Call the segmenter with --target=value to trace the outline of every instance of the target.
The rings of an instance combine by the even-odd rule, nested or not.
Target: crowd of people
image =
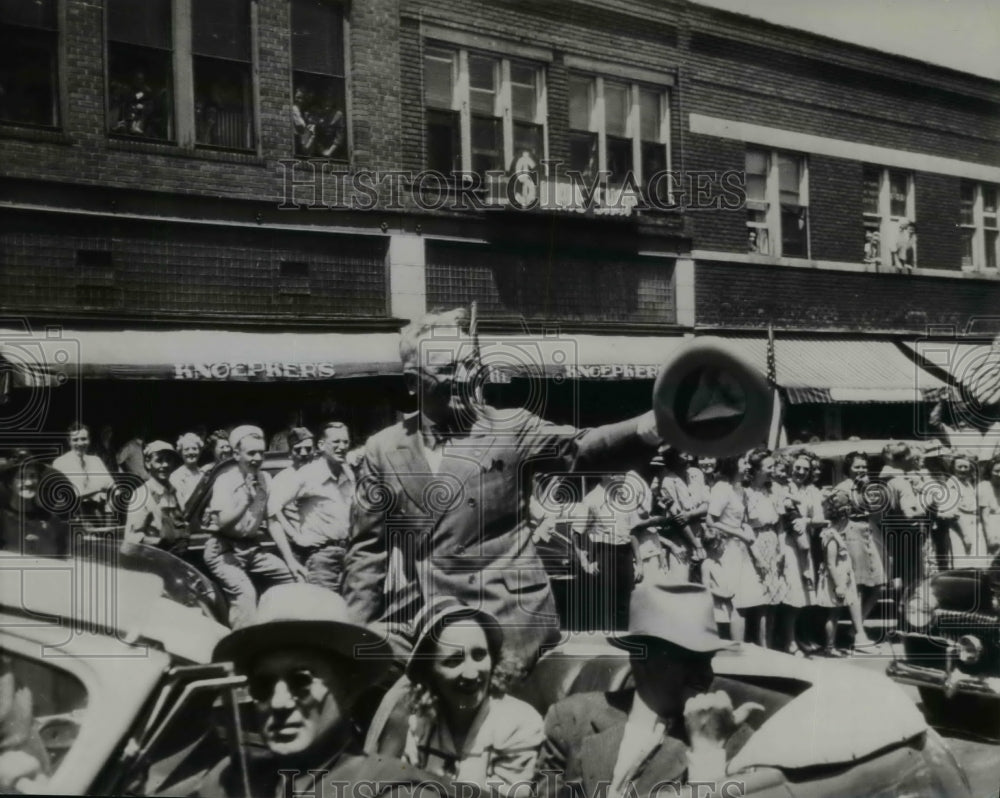
[[[267,445],[262,428],[246,424],[208,436],[185,432],[177,441],[136,441],[147,478],[128,493],[121,547],[147,546],[186,556],[193,532],[206,535],[201,560],[227,599],[229,631],[213,655],[245,675],[269,758],[220,762],[198,791],[203,795],[241,795],[240,780],[250,780],[252,794],[276,794],[284,771],[298,772],[292,791],[309,791],[307,773],[324,769],[335,780],[379,779],[400,784],[420,773],[479,785],[503,795],[562,794],[560,785],[610,785],[608,796],[622,796],[644,781],[713,779],[746,740],[752,706],[733,707],[728,694],[712,690],[714,654],[743,641],[802,654],[813,647],[800,622],[814,606],[820,619],[818,652],[838,657],[835,621],[845,611],[852,618],[857,648],[869,644],[863,624],[884,586],[910,584],[928,570],[997,551],[1000,461],[989,464],[989,480],[976,484],[974,461],[940,447],[922,452],[890,443],[877,464],[858,452],[845,457],[843,482],[825,486],[823,464],[805,447],[774,452],[759,447],[741,457],[693,459],[660,439],[654,413],[587,430],[551,424],[524,410],[513,414],[477,404],[464,313],[433,314],[402,331],[403,375],[419,409],[354,450],[343,423],[282,431],[291,464],[272,478],[262,466]],[[89,454],[89,429],[77,423],[70,431],[70,450],[49,465],[18,451],[3,469],[2,548],[38,554],[66,553],[68,529],[40,488],[54,474],[75,494],[74,511],[108,511],[119,486],[99,457]],[[612,643],[628,650],[634,688],[570,696],[551,705],[545,718],[510,694],[568,626],[608,632]],[[394,664],[404,673],[373,712],[365,697]],[[358,707],[365,708],[366,740],[356,730]],[[561,594],[552,589],[561,579],[572,586]],[[449,340],[453,357],[440,356]]]

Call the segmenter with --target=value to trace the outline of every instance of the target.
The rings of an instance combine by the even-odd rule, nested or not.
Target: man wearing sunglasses
[[[331,421],[325,427],[319,442],[319,456],[313,460],[312,435],[307,439],[294,435],[299,430],[293,430],[290,440],[292,447],[293,469],[287,478],[282,478],[289,470],[284,471],[275,478],[269,498],[268,511],[272,533],[279,545],[295,563],[288,563],[297,577],[339,593],[344,571],[344,560],[350,529],[350,512],[354,494],[354,473],[346,461],[351,439],[345,424]],[[285,539],[291,542],[291,547],[282,544]]]
[[[322,795],[347,794],[346,788],[358,785],[371,797],[388,794],[402,798],[419,792],[430,776],[393,758],[362,754],[353,711],[359,696],[390,678],[394,654],[383,635],[353,621],[342,597],[316,585],[297,583],[274,587],[262,596],[255,622],[222,638],[212,655],[215,662],[233,662],[236,673],[245,675],[259,734],[267,751],[254,751],[248,743],[241,741],[239,762],[235,754],[215,765],[197,791],[203,798],[247,796]],[[244,765],[248,784],[243,783]]]

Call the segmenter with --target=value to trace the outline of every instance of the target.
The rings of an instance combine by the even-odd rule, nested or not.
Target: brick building
[[[522,326],[534,334],[559,326],[544,357],[558,378],[546,385],[549,415],[597,422],[645,407],[658,363],[686,336],[712,332],[763,364],[765,329],[775,328],[778,378],[788,400],[791,431],[871,435],[922,419],[948,364],[924,371],[912,349],[929,326],[956,325],[990,313],[997,290],[997,186],[1000,182],[1000,86],[988,80],[687,3],[561,0],[556,3],[382,0],[344,4],[328,0],[102,0],[46,0],[3,4],[0,25],[12,46],[1,55],[0,288],[7,360],[54,360],[44,327],[58,322],[75,348],[65,376],[86,378],[94,413],[135,426],[143,418],[215,425],[254,417],[275,428],[295,406],[312,422],[334,413],[348,416],[359,434],[377,428],[403,406],[393,332],[429,307],[479,302],[486,346],[509,379],[490,387],[498,401],[525,401],[532,387],[518,372]],[[50,420],[63,424],[77,409],[67,392],[55,391]],[[451,182],[405,177],[424,170],[469,173]],[[508,190],[510,172],[531,174],[528,197]],[[900,220],[916,222],[915,240],[900,234]],[[684,177],[646,185],[665,169]],[[33,384],[26,365],[12,379]]]

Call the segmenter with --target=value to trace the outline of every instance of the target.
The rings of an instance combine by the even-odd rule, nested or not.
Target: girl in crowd
[[[789,653],[798,654],[801,650],[796,634],[796,625],[802,609],[815,603],[815,573],[812,552],[814,536],[826,525],[819,488],[813,482],[813,462],[808,453],[802,452],[789,459],[790,478],[783,501],[783,524],[781,546],[784,565],[783,572],[785,591],[782,601],[782,644]]]
[[[755,538],[750,550],[762,590],[763,600],[754,614],[757,621],[757,643],[763,647],[773,647],[775,634],[774,624],[777,605],[783,602],[788,588],[781,574],[783,563],[783,554],[779,545],[778,530],[780,519],[780,509],[783,493],[781,489],[775,489],[772,481],[775,459],[767,448],[757,448],[746,457],[748,484],[744,493],[745,520],[753,530]]]
[[[232,458],[233,454],[233,448],[229,441],[229,433],[225,430],[222,429],[212,432],[208,439],[209,443],[209,449],[212,459],[211,461],[202,467],[204,471],[209,471],[220,463]]]
[[[996,554],[1000,548],[1000,455],[988,462],[985,474],[986,478],[980,482],[977,491],[979,511],[988,550],[991,554]]]
[[[708,503],[690,489],[688,467],[683,454],[673,447],[665,447],[660,451],[664,466],[660,476],[658,497],[663,514],[668,522],[667,533],[674,543],[681,547],[681,559],[685,560],[685,569],[691,564],[696,565],[705,559],[705,552],[702,543],[702,522],[708,512]]]
[[[56,501],[64,501],[72,489],[67,480],[53,469],[44,466],[26,450],[17,450],[9,461],[0,466],[0,549],[10,552],[17,552],[36,557],[59,556],[69,553],[70,541],[70,529],[68,524],[45,507],[39,499],[39,489],[43,479],[49,482],[46,493]]]
[[[871,481],[867,456],[855,450],[844,458],[844,470],[848,476],[833,489],[849,497],[848,523],[844,533],[844,538],[860,595],[860,610],[862,621],[869,617],[886,582],[886,575],[882,550],[878,506],[880,499],[880,490]],[[868,637],[864,635],[854,641],[856,646],[870,645]]]
[[[850,523],[851,499],[847,493],[835,489],[825,501],[825,513],[829,523],[820,534],[822,557],[818,570],[817,583],[817,604],[828,609],[824,624],[825,641],[824,653],[831,657],[844,656],[836,647],[836,623],[842,607],[848,607],[856,634],[856,640],[866,640],[861,619],[860,602],[858,596],[854,574],[846,541],[846,532]]]
[[[175,447],[182,459],[182,463],[170,476],[170,482],[176,493],[179,506],[183,510],[203,475],[198,464],[205,444],[200,437],[191,431],[180,436]]]
[[[459,782],[474,784],[503,798],[531,794],[530,787],[544,735],[544,720],[532,706],[507,694],[508,683],[518,674],[514,663],[502,662],[503,632],[495,617],[445,597],[427,607],[417,625],[422,630],[405,669],[411,685],[408,701],[409,708],[402,759],[434,775],[451,777]]]
[[[719,537],[717,563],[712,569],[716,595],[731,597],[732,614],[729,620],[732,640],[745,641],[747,616],[757,614],[766,602],[763,586],[749,548],[755,541],[754,529],[746,522],[745,491],[740,478],[740,460],[736,458],[723,458],[717,462],[717,479],[711,490],[708,512],[709,535]]]

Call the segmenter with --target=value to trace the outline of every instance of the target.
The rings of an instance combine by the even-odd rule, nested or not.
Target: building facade
[[[559,420],[598,422],[646,407],[658,365],[688,336],[718,334],[764,369],[769,326],[791,435],[907,434],[921,424],[952,371],[918,350],[929,329],[938,338],[990,314],[997,295],[997,187],[1000,183],[1000,86],[987,80],[683,2],[501,2],[378,0],[348,4],[327,0],[107,0],[4,3],[0,26],[13,46],[0,56],[0,302],[7,317],[3,357],[14,365],[9,384],[27,388],[56,378],[85,383],[95,423],[159,420],[172,431],[256,419],[276,429],[294,407],[308,423],[339,414],[365,435],[406,409],[393,340],[400,325],[433,307],[478,303],[484,354],[493,356],[493,400],[531,402],[534,365],[544,366],[546,413]],[[62,425],[89,408],[61,388],[53,390],[49,422]],[[69,362],[53,362],[62,340]]]

